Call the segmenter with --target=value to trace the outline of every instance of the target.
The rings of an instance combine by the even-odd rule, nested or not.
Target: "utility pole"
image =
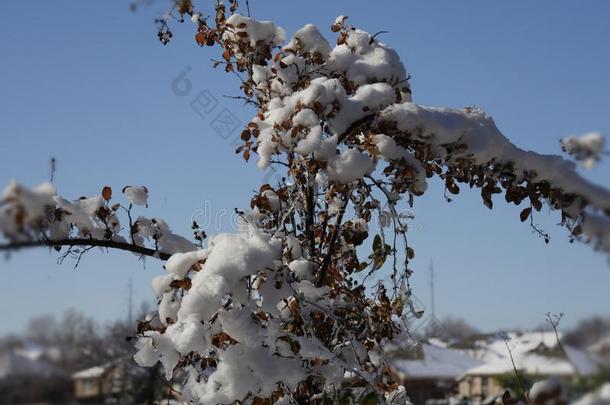
[[[434,272],[434,266],[433,261],[431,258],[430,265],[430,276],[431,304],[431,312],[433,319],[436,319],[435,308],[435,301],[434,280],[435,277]]]
[[[132,279],[130,276],[128,287],[128,315],[127,319],[128,325],[130,328],[133,324],[133,284]]]

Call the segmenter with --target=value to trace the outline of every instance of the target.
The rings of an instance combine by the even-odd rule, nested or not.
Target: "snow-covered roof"
[[[588,375],[596,373],[598,369],[597,365],[587,352],[573,347],[564,345],[564,349],[567,353],[568,358],[570,362],[578,372],[578,374],[583,375]]]
[[[575,348],[563,345],[566,355],[561,352],[554,332],[528,332],[526,333],[511,333],[507,335],[510,339],[508,343],[517,368],[529,374],[538,375],[554,375],[558,376],[577,375],[588,375],[597,371],[594,363],[585,352]],[[500,337],[487,342],[478,342],[477,348],[470,353],[475,357],[484,363],[468,370],[464,375],[495,375],[513,372],[513,367],[505,341]]]
[[[27,340],[21,343],[21,347],[14,349],[15,352],[19,354],[32,360],[36,360],[46,353],[46,348],[39,344],[33,341]]]
[[[98,366],[80,371],[73,374],[72,377],[75,379],[96,378],[102,376],[106,370],[106,368],[102,366]]]
[[[470,369],[481,364],[480,361],[459,350],[428,344],[422,344],[423,358],[415,360],[409,359],[395,359],[393,362],[395,369],[405,377],[412,378],[433,378],[454,379]]]
[[[575,405],[610,405],[610,383],[606,383],[595,391],[587,394],[572,404]]]
[[[539,375],[573,375],[577,373],[570,362],[564,359],[531,354],[533,355],[523,355],[515,356],[516,367],[528,374]],[[486,363],[468,370],[465,375],[493,375],[504,374],[513,372],[513,367],[509,357],[496,360],[492,362]]]
[[[61,358],[61,354],[60,350],[56,347],[51,347],[40,344],[34,340],[26,339],[19,342],[19,344],[11,350],[19,355],[27,358],[34,361],[39,360],[44,358],[49,359],[56,361]]]
[[[42,360],[34,359],[17,351],[10,350],[0,354],[0,379],[10,375],[33,375],[42,376],[63,375],[65,372],[61,369]]]
[[[536,349],[542,345],[551,349],[557,347],[557,339],[554,332],[530,332],[520,333],[513,332],[505,334],[509,339],[509,345],[514,355],[518,353],[530,352]],[[497,336],[489,340],[481,340],[476,343],[476,348],[472,353],[475,357],[487,362],[492,362],[499,359],[504,359],[508,354],[505,342],[503,338]]]

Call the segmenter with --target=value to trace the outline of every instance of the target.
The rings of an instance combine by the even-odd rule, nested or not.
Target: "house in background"
[[[112,398],[119,398],[124,396],[132,390],[132,381],[126,373],[124,368],[118,365],[108,364],[106,365],[93,367],[73,374],[72,377],[74,384],[74,398],[79,401],[84,402],[95,402]]]
[[[55,349],[49,349],[30,341],[11,342],[0,349],[0,402],[4,404],[43,403],[69,403],[70,376],[68,372],[53,363],[53,359],[57,357],[58,353]]]
[[[66,374],[60,369],[50,364],[40,360],[32,359],[14,351],[9,351],[0,354],[0,379],[11,377],[22,376],[43,377],[62,376]]]
[[[176,381],[171,385],[163,379],[156,368],[141,368],[132,363],[131,358],[117,360],[109,363],[80,371],[72,375],[74,395],[74,399],[83,404],[115,403],[120,404],[141,404],[154,402],[159,404],[176,403],[183,403],[184,399],[180,393],[181,389],[180,382]]]
[[[593,374],[597,371],[597,366],[590,358],[586,352],[567,346],[560,347],[554,332],[530,332],[526,333],[512,333],[508,335],[509,341],[498,337],[485,341],[477,342],[476,348],[470,354],[484,363],[470,368],[459,378],[458,391],[459,397],[472,399],[486,403],[502,395],[507,388],[503,382],[507,377],[514,381],[514,371],[511,359],[511,352],[516,368],[525,379],[540,380],[553,376],[565,381],[570,381],[582,376],[587,376]]]
[[[478,366],[483,363],[463,351],[446,347],[444,343],[433,340],[426,343],[418,344],[393,352],[393,367],[400,377],[412,403],[416,405],[433,404],[448,404],[450,399],[457,392],[457,378],[464,374],[467,370]]]
[[[52,364],[49,359],[55,360],[58,355],[55,350],[47,349],[42,346],[30,341],[25,341],[12,348],[0,351],[0,380],[7,377],[24,376],[51,377],[60,376],[66,376],[66,372]]]

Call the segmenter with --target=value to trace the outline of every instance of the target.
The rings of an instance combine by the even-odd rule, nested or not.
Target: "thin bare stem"
[[[529,405],[531,403],[529,398],[528,391],[519,374],[516,366],[512,352],[512,349],[509,344],[510,338],[504,333],[503,338],[504,342],[508,351],[511,362],[516,379],[522,391],[524,398]]]

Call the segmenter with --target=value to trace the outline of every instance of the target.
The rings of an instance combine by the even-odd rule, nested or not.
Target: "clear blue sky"
[[[211,52],[195,45],[190,24],[176,30],[173,43],[164,47],[157,40],[153,18],[163,12],[166,2],[158,0],[132,14],[126,1],[44,1],[0,3],[0,51],[0,184],[15,178],[30,186],[49,179],[49,157],[58,158],[56,185],[69,198],[97,194],[106,183],[118,190],[125,185],[147,185],[151,191],[150,207],[144,214],[164,217],[178,231],[189,235],[191,214],[206,206],[213,212],[247,206],[251,193],[265,175],[233,154],[233,147],[210,128],[212,117],[224,107],[245,123],[253,111],[222,95],[237,95],[234,78],[210,68]],[[519,146],[549,153],[559,153],[559,137],[594,130],[609,134],[610,54],[608,50],[610,3],[604,0],[582,2],[553,0],[504,2],[476,1],[320,1],[300,2],[250,0],[254,17],[275,20],[290,33],[306,23],[316,23],[330,36],[328,28],[338,14],[348,15],[352,24],[374,32],[386,30],[381,39],[397,49],[411,74],[415,101],[424,104],[457,107],[476,104],[492,114],[500,128]],[[592,314],[610,315],[610,268],[606,258],[581,245],[570,245],[564,231],[556,227],[557,215],[539,215],[539,222],[553,237],[548,247],[518,220],[519,209],[499,203],[492,213],[481,204],[478,193],[464,193],[447,205],[437,184],[416,203],[416,218],[411,238],[416,250],[414,286],[416,295],[427,305],[429,298],[427,266],[434,259],[437,275],[437,315],[458,315],[485,330],[516,326],[532,327],[543,322],[545,311],[566,312],[566,325]],[[2,311],[1,333],[21,330],[33,314],[58,313],[72,306],[103,321],[126,315],[128,278],[133,277],[136,301],[151,300],[150,279],[162,271],[160,262],[148,261],[145,266],[130,254],[89,254],[75,271],[69,262],[57,266],[55,253],[42,250],[17,253],[8,261],[0,261],[0,307]],[[211,116],[200,117],[189,104],[202,90],[208,90],[220,103]],[[171,91],[174,78],[188,67],[193,90],[182,97]],[[605,164],[586,174],[595,181],[610,186],[610,164]],[[221,229],[229,229],[228,221],[221,221]],[[211,8],[212,0],[200,2]]]

